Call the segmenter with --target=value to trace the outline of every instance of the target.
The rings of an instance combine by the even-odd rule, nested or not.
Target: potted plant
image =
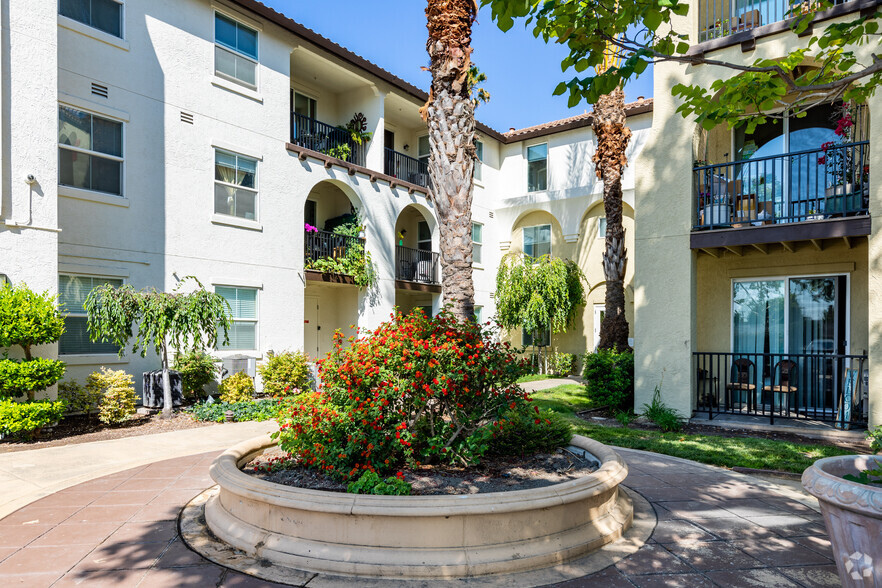
[[[825,218],[824,214],[820,214],[814,207],[810,207],[807,212],[806,220],[810,221],[817,220],[822,220]]]
[[[836,128],[834,132],[837,137],[837,141],[828,141],[821,145],[822,155],[818,158],[817,163],[825,166],[825,172],[829,180],[825,192],[825,211],[829,214],[842,214],[854,211],[860,208],[862,190],[855,190],[855,181],[860,181],[861,176],[855,168],[853,147],[848,146],[852,141],[854,122],[849,103],[844,103],[837,111]]]

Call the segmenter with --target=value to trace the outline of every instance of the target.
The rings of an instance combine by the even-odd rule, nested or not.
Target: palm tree
[[[603,265],[606,284],[605,293],[605,312],[600,331],[599,348],[608,349],[616,348],[620,350],[631,349],[628,341],[629,329],[625,314],[624,280],[627,262],[627,256],[622,218],[623,214],[621,181],[623,169],[627,164],[626,151],[632,131],[626,126],[625,102],[623,89],[618,87],[611,92],[600,97],[594,107],[593,129],[597,142],[597,148],[594,159],[597,177],[604,183],[603,197],[606,220],[606,235]],[[618,63],[618,53],[608,45],[606,58],[603,65],[597,68],[599,74]]]
[[[428,0],[426,11],[429,36],[427,44],[432,82],[428,101],[420,111],[429,129],[430,156],[428,164],[432,187],[430,196],[439,219],[443,301],[461,321],[474,318],[474,287],[472,278],[471,209],[475,152],[475,104],[472,100],[469,73],[471,69],[471,29],[477,15],[478,7],[476,0]]]

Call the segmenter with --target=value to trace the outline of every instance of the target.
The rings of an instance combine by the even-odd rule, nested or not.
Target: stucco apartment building
[[[427,93],[253,0],[62,0],[58,3],[9,0],[0,4],[2,89],[0,96],[2,195],[0,206],[0,272],[10,281],[57,293],[67,309],[67,331],[59,344],[39,351],[48,357],[57,354],[69,365],[65,379],[80,380],[102,365],[129,371],[140,387],[140,373],[158,368],[158,359],[128,353],[119,358],[115,346],[88,341],[82,304],[90,289],[105,282],[171,290],[189,275],[228,298],[235,316],[230,344],[217,354],[262,360],[268,350],[303,349],[315,358],[329,351],[334,330],[377,326],[395,309],[441,308],[437,220],[427,196],[427,136],[418,112]],[[593,348],[603,297],[601,187],[590,164],[594,148],[590,114],[505,133],[480,125],[473,211],[476,301],[481,319],[494,315],[495,271],[503,254],[517,249],[536,256],[548,253],[576,259],[588,277],[588,301],[579,327],[551,341],[561,351],[580,353]],[[640,151],[652,128],[652,100],[642,100],[628,106],[634,132],[625,182],[626,231],[633,252],[635,183]],[[360,288],[346,277],[309,269],[318,258],[339,256],[359,245],[369,251],[378,279],[372,288]],[[335,222],[355,210],[364,226],[358,237],[342,238],[329,232]],[[360,112],[373,139],[360,145],[339,128]],[[628,289],[629,317],[633,317],[632,288]]]

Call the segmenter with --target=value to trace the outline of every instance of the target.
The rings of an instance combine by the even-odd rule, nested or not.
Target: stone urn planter
[[[851,455],[825,458],[817,461],[803,473],[802,484],[806,491],[818,499],[832,545],[838,571],[844,586],[882,586],[882,504],[882,487],[866,485],[846,480],[842,476],[849,474],[857,475],[859,471],[882,466],[882,457],[863,455]]]
[[[432,580],[513,573],[552,566],[588,553],[620,537],[633,521],[632,500],[618,487],[627,475],[627,466],[614,450],[584,437],[575,436],[571,444],[590,453],[600,461],[602,467],[587,476],[551,486],[517,491],[464,495],[413,496],[371,496],[303,489],[268,482],[241,472],[240,467],[276,445],[268,436],[241,443],[221,455],[209,469],[220,490],[204,505],[207,528],[221,541],[262,561],[292,569],[365,577]]]

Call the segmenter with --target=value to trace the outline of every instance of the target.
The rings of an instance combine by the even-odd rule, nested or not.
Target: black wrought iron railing
[[[716,0],[703,0],[700,5],[699,14],[699,42],[722,37],[749,30],[793,17],[816,12],[822,8],[821,3],[816,0],[750,0],[735,2]],[[848,0],[832,0],[833,5],[845,4]]]
[[[304,250],[306,267],[311,268],[318,261],[324,259],[342,260],[349,252],[354,250],[363,255],[365,240],[360,238],[341,235],[326,231],[318,230],[314,231],[306,230]]]
[[[292,113],[292,137],[291,142],[296,145],[362,166],[365,164],[366,143],[358,144],[352,138],[351,133],[347,130],[336,127],[297,113]]]
[[[428,188],[429,186],[428,166],[426,162],[420,160],[395,151],[389,148],[385,148],[384,157],[384,173],[411,183]]]
[[[438,253],[401,246],[396,247],[396,279],[401,280],[429,284],[440,284],[439,257]]]
[[[697,375],[694,402],[696,414],[706,413],[710,419],[722,414],[767,417],[773,425],[775,419],[806,419],[833,423],[840,428],[867,426],[867,388],[866,375],[869,367],[867,355],[823,354],[723,353],[695,352],[692,357]]]
[[[834,145],[827,148],[795,152],[782,155],[753,158],[743,161],[694,167],[694,174],[696,211],[693,228],[699,230],[809,221],[834,217],[867,214],[869,203],[869,141]]]

